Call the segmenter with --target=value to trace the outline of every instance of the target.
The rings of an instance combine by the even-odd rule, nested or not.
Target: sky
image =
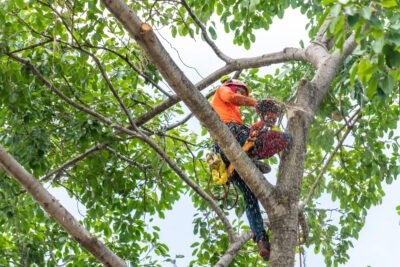
[[[365,225],[358,239],[353,242],[354,248],[349,249],[350,261],[342,266],[361,267],[393,267],[397,261],[400,250],[400,217],[396,211],[396,206],[400,205],[400,195],[397,190],[400,186],[400,178],[389,186],[383,186],[386,193],[382,205],[371,208],[367,217]],[[276,19],[268,32],[261,32],[257,36],[257,43],[249,50],[232,46],[232,38],[223,38],[225,32],[219,31],[219,39],[216,43],[228,56],[242,58],[280,51],[287,47],[299,47],[299,41],[303,40],[307,45],[308,39],[305,28],[306,20],[298,11],[288,11],[282,20]],[[161,229],[160,236],[161,242],[167,244],[170,249],[171,255],[184,255],[185,259],[178,259],[176,267],[186,267],[191,258],[191,251],[190,246],[196,239],[193,233],[192,225],[194,209],[190,199],[185,196],[177,202],[173,209],[165,213],[165,219],[156,221]],[[223,62],[212,56],[214,52],[198,37],[196,42],[186,40],[181,38],[175,39],[168,37],[169,42],[163,41],[165,46],[170,52],[171,56],[179,62],[177,51],[179,51],[179,58],[186,64],[193,68],[184,67],[183,63],[179,63],[186,74],[195,82],[208,75],[210,70],[214,70],[223,66]],[[325,266],[322,255],[315,255],[312,248],[305,250],[305,256],[302,266],[306,267]],[[59,198],[62,204],[79,219],[76,203],[71,202],[66,193],[59,189],[51,189],[50,191]],[[276,65],[264,68],[265,72],[274,72]],[[329,198],[323,200],[328,206],[335,205]],[[165,267],[175,267],[170,263],[165,263]],[[192,119],[191,127],[196,124],[196,119]],[[266,178],[271,179],[272,174],[268,174]],[[161,32],[163,36],[167,36],[166,32]],[[301,266],[298,262],[294,266]]]

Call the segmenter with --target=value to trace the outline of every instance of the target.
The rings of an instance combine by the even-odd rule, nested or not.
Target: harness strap
[[[251,138],[249,137],[246,141],[244,145],[243,144],[242,149],[244,152],[248,152],[254,145],[256,140],[255,138]],[[232,164],[231,163],[228,167],[227,172],[228,177],[232,174],[235,169],[234,168]]]

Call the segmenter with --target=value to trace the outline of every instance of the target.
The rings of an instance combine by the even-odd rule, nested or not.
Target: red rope
[[[300,224],[298,224],[298,241],[299,255],[300,267],[302,267],[302,260],[301,249],[301,245],[300,240],[301,242],[300,237]]]

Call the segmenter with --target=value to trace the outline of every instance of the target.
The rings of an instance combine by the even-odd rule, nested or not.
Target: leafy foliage
[[[49,186],[64,188],[73,199],[85,207],[82,224],[121,257],[135,266],[162,266],[162,261],[174,262],[168,247],[160,241],[158,226],[149,228],[154,216],[162,218],[188,189],[162,156],[140,138],[132,138],[116,130],[111,125],[130,125],[171,97],[172,91],[166,87],[159,73],[125,31],[97,2],[69,1],[0,1],[0,142],[30,172]],[[275,17],[282,18],[288,8],[296,8],[309,19],[309,37],[313,38],[325,19],[332,18],[328,28],[336,51],[342,52],[344,42],[352,30],[358,45],[357,51],[344,62],[313,123],[309,136],[302,193],[305,198],[321,171],[321,165],[344,136],[343,131],[350,130],[349,136],[330,162],[306,212],[311,232],[307,245],[313,245],[316,253],[323,253],[327,266],[337,266],[348,261],[347,251],[362,229],[368,209],[381,203],[383,195],[382,184],[391,182],[399,176],[399,135],[398,131],[400,63],[400,12],[396,0],[373,1],[299,0],[265,1],[190,1],[190,12],[177,2],[158,2],[148,1],[130,2],[130,6],[156,27],[169,27],[172,35],[196,38],[201,32],[191,13],[203,23],[212,39],[223,38],[217,35],[217,26],[221,24],[225,31],[234,33],[233,43],[249,49],[257,38],[257,31],[268,30]],[[15,182],[1,174],[0,185],[0,265],[57,266],[66,262],[68,266],[97,266],[95,259],[79,246],[24,193]],[[202,159],[205,150],[211,148],[211,143],[202,139],[185,124],[172,125],[183,118],[184,108],[178,104],[137,125],[140,131],[150,137],[182,171],[202,188],[206,188],[209,174]],[[189,191],[197,213],[193,217],[194,234],[202,240],[193,244],[191,266],[204,266],[216,263],[228,247],[228,238],[215,214],[199,195]],[[310,79],[315,75],[313,67],[305,63],[291,62],[285,64],[273,74],[263,75],[256,68],[243,72],[241,77],[251,87],[253,98],[271,97],[290,103],[302,78]],[[231,266],[262,266],[260,260],[254,257],[255,245],[249,242],[236,256]],[[248,230],[242,219],[244,211],[243,200],[232,212],[235,217],[234,226],[236,233]],[[58,169],[63,164],[85,153],[97,145],[103,146],[66,168]],[[319,199],[328,196],[336,206],[332,210],[318,204]],[[41,75],[14,59],[10,55],[29,61]],[[85,109],[111,120],[109,125],[88,113]],[[247,121],[256,121],[255,115],[244,112]],[[357,114],[363,115],[355,121],[347,121]],[[278,156],[269,160],[277,166]],[[53,175],[47,176],[52,170],[57,170]],[[59,91],[51,90],[49,84]]]

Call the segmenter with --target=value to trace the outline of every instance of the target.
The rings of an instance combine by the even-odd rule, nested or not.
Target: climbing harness
[[[271,99],[265,99],[258,102],[256,110],[264,123],[267,127],[261,130],[250,128],[245,125],[238,125],[232,122],[227,124],[231,132],[232,132],[239,143],[243,144],[242,149],[244,152],[248,153],[250,157],[260,158],[258,159],[268,158],[282,150],[288,146],[291,140],[283,133],[278,129],[273,127],[278,117],[286,110],[284,104]],[[210,172],[210,176],[207,187],[210,194],[215,200],[223,200],[225,209],[231,209],[236,205],[238,198],[237,188],[233,185],[232,186],[235,192],[234,204],[228,207],[228,198],[231,185],[230,177],[234,170],[233,164],[226,165],[223,161],[228,162],[225,156],[221,156],[221,152],[217,144],[215,146],[215,153],[211,152],[206,155],[206,161],[209,166]],[[211,189],[211,179],[217,184],[222,187],[223,191],[222,196],[216,196]]]

